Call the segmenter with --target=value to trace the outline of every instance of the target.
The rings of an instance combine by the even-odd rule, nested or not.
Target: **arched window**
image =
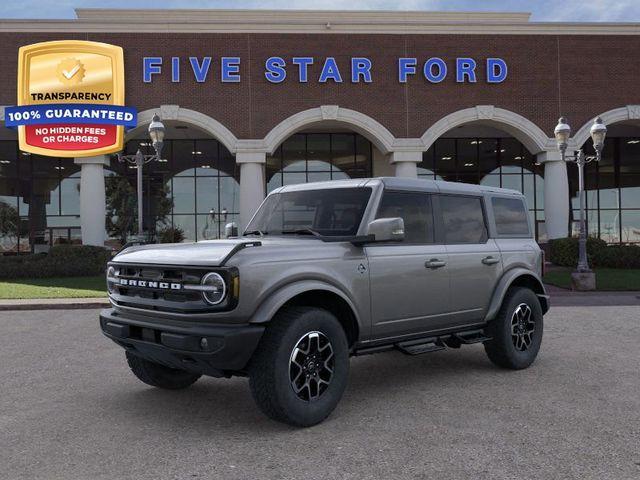
[[[372,144],[364,137],[355,133],[299,133],[291,136],[280,145],[273,155],[267,157],[266,172],[267,192],[284,185],[330,180],[354,178],[366,178],[372,176]]]

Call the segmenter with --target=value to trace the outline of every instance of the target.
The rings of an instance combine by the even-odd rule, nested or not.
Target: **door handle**
[[[482,263],[486,265],[491,265],[499,263],[500,260],[497,258],[492,257],[494,256],[488,256],[482,259]]]
[[[434,269],[444,267],[447,263],[436,258],[434,258],[425,262],[425,267],[428,268]]]

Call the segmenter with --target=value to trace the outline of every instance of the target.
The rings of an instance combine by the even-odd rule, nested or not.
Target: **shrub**
[[[51,248],[48,254],[33,254],[29,255],[0,257],[0,278],[8,279],[25,278],[64,277],[79,276],[94,276],[105,272],[106,264],[111,259],[111,253],[105,248],[94,246],[58,245]]]
[[[168,227],[161,230],[157,232],[157,239],[158,243],[180,243],[184,241],[185,237],[184,232],[181,228],[177,227]]]
[[[587,242],[587,255],[590,266],[595,267],[620,268],[640,268],[640,246],[632,245],[609,245],[604,241],[600,239],[592,237],[588,237]],[[549,260],[556,265],[573,267],[577,265],[578,257],[578,238],[564,238],[551,240],[549,245],[550,250]]]

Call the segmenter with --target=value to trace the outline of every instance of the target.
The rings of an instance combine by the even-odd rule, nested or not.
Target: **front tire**
[[[291,307],[280,311],[269,324],[250,363],[249,374],[251,392],[259,408],[269,417],[277,421],[300,427],[307,427],[320,423],[333,411],[342,396],[347,384],[349,364],[349,353],[345,332],[335,316],[322,309],[307,307]]]
[[[527,368],[534,362],[540,349],[543,333],[543,315],[539,300],[533,291],[527,288],[517,287],[508,289],[498,314],[489,324],[486,332],[493,339],[484,343],[485,350],[491,362],[500,367],[517,370]]]
[[[174,369],[146,360],[127,351],[126,357],[129,367],[136,377],[144,383],[148,385],[164,389],[175,390],[187,388],[199,379],[201,375],[182,370]]]

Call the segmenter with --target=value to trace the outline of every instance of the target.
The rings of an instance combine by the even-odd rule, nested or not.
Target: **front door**
[[[372,321],[372,333],[374,339],[407,335],[441,328],[447,324],[447,314],[449,306],[449,281],[448,256],[444,245],[436,245],[434,241],[435,237],[431,196],[427,193],[413,192],[385,191],[376,218],[402,217],[405,225],[405,238],[403,242],[368,245],[365,250],[369,263]]]

